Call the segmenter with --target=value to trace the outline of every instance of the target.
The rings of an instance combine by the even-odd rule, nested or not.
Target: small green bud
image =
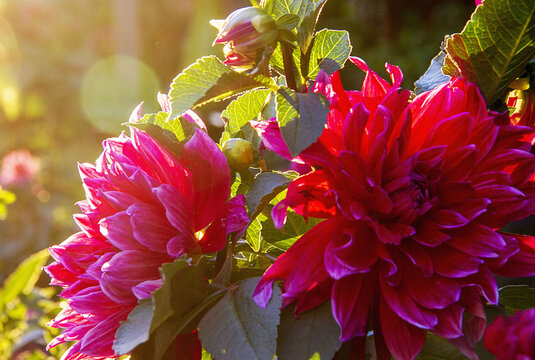
[[[239,138],[232,138],[223,143],[223,152],[227,159],[230,168],[237,170],[242,170],[248,168],[252,164],[254,157],[254,151],[253,144],[246,140]]]

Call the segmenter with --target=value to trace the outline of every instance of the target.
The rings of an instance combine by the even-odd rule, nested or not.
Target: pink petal
[[[462,324],[464,309],[463,307],[457,304],[452,304],[452,305],[444,309],[437,311],[438,323],[431,331],[441,337],[448,339],[452,339],[457,338],[463,335]]]
[[[175,230],[166,244],[166,250],[171,256],[175,257],[194,246],[195,245],[193,212],[192,205],[188,203],[181,193],[171,186],[166,184],[163,184],[153,190],[154,194],[158,197],[165,209],[165,214],[168,222],[173,226]]]
[[[306,233],[284,253],[278,257],[274,264],[271,265],[262,277],[253,294],[255,301],[261,306],[265,307],[271,296],[272,290],[271,285],[274,279],[286,279],[285,285],[286,289],[284,296],[288,302],[295,299],[310,288],[330,278],[323,264],[323,254],[328,243],[331,239],[331,235],[344,220],[335,218],[321,222]]]
[[[151,280],[145,281],[133,287],[132,290],[137,299],[142,299],[150,297],[152,293],[156,290],[161,287],[162,283],[162,279],[157,279],[155,280]]]
[[[386,281],[382,280],[380,282],[383,298],[391,309],[395,311],[398,316],[404,320],[420,328],[429,329],[435,326],[438,322],[437,316],[433,312],[418,305],[403,286],[393,287],[388,285]]]
[[[222,210],[228,198],[230,191],[230,172],[227,161],[221,150],[219,148],[204,131],[196,129],[194,136],[183,146],[181,154],[181,158],[191,171],[193,177],[193,181],[195,198],[195,227],[195,232],[205,228],[209,223],[213,221]]]
[[[127,215],[126,211],[122,211],[102,219],[99,223],[100,232],[107,238],[109,242],[119,249],[124,250],[135,250],[133,249],[143,250],[147,248],[134,238],[132,226],[130,222],[130,216]]]
[[[176,235],[177,230],[169,224],[163,213],[162,208],[143,203],[135,203],[127,209],[126,214],[130,217],[130,221],[132,228],[133,237],[141,244],[154,251],[162,253],[166,253],[167,249],[167,243],[172,237]]]
[[[381,329],[383,334],[384,340],[394,359],[399,360],[413,360],[421,350],[425,342],[426,336],[424,331],[410,324],[403,320],[395,314],[383,299],[381,299],[380,308],[380,313]]]
[[[357,274],[335,281],[332,290],[332,307],[333,315],[341,330],[340,341],[347,341],[356,336],[366,336],[368,329],[368,318],[371,305],[375,292],[376,282],[375,284],[374,275],[364,274]]]
[[[135,250],[127,250],[116,254],[106,263],[102,267],[103,274],[100,283],[103,292],[115,302],[126,305],[136,303],[137,299],[132,292],[132,288],[141,283],[148,280],[155,280],[160,278],[159,268],[163,263],[172,261],[172,259],[167,257],[158,257],[155,252],[151,255],[146,252]]]
[[[447,245],[444,245],[428,249],[433,259],[436,273],[437,273],[446,277],[455,278],[461,278],[476,273],[479,269],[479,265],[484,261],[476,257],[470,256],[465,253]]]
[[[290,151],[281,134],[278,122],[275,120],[267,120],[259,122],[250,120],[252,121],[249,122],[256,131],[262,140],[262,144],[269,150],[274,152],[280,156],[288,160],[292,160],[292,157]]]
[[[191,181],[189,173],[172,153],[150,136],[142,131],[132,128],[132,143],[137,153],[143,157],[145,162],[149,163],[151,172],[147,173],[157,178],[160,182],[167,183],[172,185],[185,195],[191,190]]]
[[[336,231],[332,235],[332,241],[326,246],[324,261],[326,270],[333,279],[338,280],[346,276],[359,273],[369,272],[371,267],[378,259],[376,247],[376,235],[364,224],[360,224],[363,225]]]
[[[519,251],[509,257],[505,263],[501,266],[498,264],[491,266],[492,271],[498,275],[508,277],[516,277],[535,276],[535,237],[527,235],[509,234],[501,234],[505,237],[516,239]],[[510,255],[506,253],[507,255],[503,254],[506,256]]]

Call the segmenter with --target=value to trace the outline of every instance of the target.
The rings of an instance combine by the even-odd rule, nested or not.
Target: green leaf
[[[290,182],[290,181],[284,174],[269,172],[262,172],[255,179],[249,190],[245,196],[250,218],[254,219],[276,195],[285,189]]]
[[[152,123],[160,127],[173,133],[178,141],[182,141],[186,138],[186,134],[183,127],[183,121],[189,121],[185,119],[181,118],[175,118],[171,120],[167,121],[168,113],[162,112],[158,112],[160,113],[154,115],[152,119]]]
[[[270,91],[267,89],[256,89],[251,91],[247,92],[230,103],[227,108],[223,111],[222,116],[229,120],[224,128],[231,136],[238,132],[248,121],[258,118],[263,108]]]
[[[262,236],[263,239],[281,250],[286,250],[291,246],[305,233],[320,222],[323,220],[321,219],[313,218],[309,218],[308,222],[300,215],[292,211],[288,211],[286,223],[282,229],[275,228],[273,221],[267,218],[261,222]]]
[[[299,23],[301,19],[298,15],[292,14],[284,14],[277,19],[276,23],[278,28],[281,29],[293,30]]]
[[[253,292],[260,278],[249,278],[238,283],[239,287],[236,291],[230,291],[204,316],[199,325],[199,336],[206,350],[211,353],[214,358],[220,360],[272,360],[276,350],[277,327],[279,320],[281,302],[279,289],[275,286],[272,298],[265,310],[259,307],[252,298]]]
[[[525,71],[525,67],[535,54],[535,7],[532,0],[486,0],[482,6],[478,6],[471,19],[460,34],[455,34],[447,40],[446,47],[447,56],[443,70],[446,75],[461,76],[476,83],[490,106],[504,97],[508,85]]]
[[[499,291],[499,303],[506,308],[508,313],[513,313],[517,310],[523,310],[535,307],[535,289],[529,287],[525,285],[512,285],[503,287]]]
[[[445,51],[441,51],[438,55],[433,58],[430,65],[428,69],[415,83],[415,93],[419,94],[423,92],[430,91],[445,82],[449,81],[450,77],[445,75],[442,71],[442,68],[446,55]]]
[[[277,47],[271,57],[270,62],[271,66],[280,74],[284,74],[284,69],[283,58],[280,44],[278,44]],[[296,66],[296,70],[300,73],[300,52],[298,48],[294,48],[292,53],[293,57],[293,60]]]
[[[262,86],[268,87],[273,84],[272,80],[261,75],[251,76],[234,71],[223,63],[215,56],[203,57],[187,68],[172,81],[169,99],[172,109],[168,119],[173,119],[179,116],[187,110],[191,108],[205,104],[212,101],[218,101],[248,90]]]
[[[190,332],[194,330],[200,317],[204,311],[222,296],[223,292],[210,285],[206,281],[206,257],[201,257],[195,265],[190,265],[186,258],[180,258],[171,263],[164,264],[160,270],[162,277],[162,286],[152,294],[151,298],[154,309],[149,328],[150,334],[149,340],[136,346],[132,353],[132,360],[141,360],[148,359],[157,360],[162,359],[178,334]],[[147,323],[138,325],[147,330]],[[142,320],[147,321],[148,317],[144,316]],[[125,340],[116,339],[115,343]],[[142,335],[137,338],[142,339]]]
[[[339,340],[340,331],[339,327],[333,317],[330,301],[326,301],[321,305],[313,309],[300,314],[298,319],[295,318],[292,307],[287,307],[282,311],[280,324],[278,328],[277,353],[279,360],[307,359],[312,358],[317,352],[320,359],[331,359],[343,343]]]
[[[246,236],[246,241],[254,252],[259,252],[262,238],[261,232],[262,228],[261,221],[267,218],[260,213],[249,225],[247,229]]]
[[[44,249],[26,258],[8,278],[4,282],[2,289],[0,289],[0,310],[7,304],[18,297],[21,293],[26,295],[30,293],[34,287],[41,274],[42,268],[50,257],[49,253],[47,249]]]
[[[323,7],[326,4],[327,0],[316,0],[314,1],[309,1],[308,6],[305,11],[302,17],[302,21],[298,27],[297,36],[299,46],[303,54],[306,54],[309,50],[313,40],[317,21]]]
[[[437,336],[432,334],[428,334],[424,346],[421,351],[416,358],[418,360],[468,360],[468,358],[462,354],[459,350],[445,340]]]
[[[310,59],[309,72],[307,76],[311,78],[315,78],[321,68],[329,74],[331,74],[341,69],[346,61],[348,59],[352,49],[349,38],[349,33],[346,31],[323,29],[317,33],[311,50]]]
[[[298,16],[301,21],[304,17],[309,9],[309,7],[315,3],[315,0],[270,0],[265,3],[271,2],[273,3],[272,16],[278,19],[287,14],[293,14]]]
[[[277,92],[277,119],[281,128],[282,135],[290,151],[292,157],[295,157],[316,141],[321,134],[327,121],[327,116],[329,112],[329,103],[324,95],[316,93],[297,93],[290,89],[281,87]]]
[[[116,354],[125,354],[130,352],[138,345],[145,342],[149,339],[150,330],[150,326],[154,311],[154,306],[150,298],[139,300],[139,304],[130,313],[126,321],[121,324],[115,335],[116,338],[113,344],[113,349]]]

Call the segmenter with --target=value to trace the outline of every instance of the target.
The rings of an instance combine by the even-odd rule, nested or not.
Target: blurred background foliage
[[[2,159],[0,177],[0,283],[5,282],[0,298],[11,282],[5,278],[29,255],[62,241],[77,230],[71,215],[79,211],[74,203],[84,197],[76,166],[77,162],[93,162],[100,153],[102,139],[119,134],[134,107],[143,100],[145,112],[157,111],[156,92],[167,93],[170,82],[181,70],[201,56],[211,54],[222,55],[222,48],[210,46],[217,31],[207,23],[210,18],[224,19],[234,9],[250,5],[247,0],[161,0],[157,2],[129,0],[0,0],[0,155]],[[436,54],[445,34],[461,31],[474,8],[474,0],[407,0],[330,0],[323,11],[318,28],[346,29],[350,32],[354,55],[364,58],[371,67],[385,77],[384,61],[401,66],[405,75],[404,87],[411,88]],[[0,302],[0,353],[14,359],[46,359],[43,345],[53,334],[41,329],[44,322],[55,315],[57,289],[47,288],[48,276],[32,277],[33,271],[39,272],[43,255],[25,268],[27,281],[38,283],[38,288],[24,287],[7,303]],[[199,114],[210,126],[210,133],[217,137],[222,125],[219,114],[223,107],[216,104],[199,110]],[[354,66],[342,69],[345,88],[357,88],[363,76]]]

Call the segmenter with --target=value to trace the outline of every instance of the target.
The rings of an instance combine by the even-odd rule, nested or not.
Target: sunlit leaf
[[[259,214],[250,224],[247,229],[246,236],[246,241],[252,249],[256,252],[260,250],[260,248],[262,237],[261,232],[262,228],[261,221],[266,218],[266,217],[261,214]]]
[[[274,287],[273,296],[266,309],[259,307],[253,299],[252,294],[260,278],[251,278],[239,282],[237,291],[230,291],[211,309],[205,315],[199,324],[199,336],[207,351],[211,353],[213,357],[219,360],[272,360],[276,350],[277,327],[279,320],[281,302],[280,297],[280,289]]]
[[[347,31],[342,31],[323,29],[317,33],[311,51],[308,77],[315,78],[321,68],[329,74],[341,69],[346,61],[349,57],[352,48],[350,44],[349,35]]]
[[[180,115],[189,109],[212,101],[218,101],[251,89],[263,86],[271,86],[272,80],[261,75],[251,76],[234,71],[223,63],[215,56],[203,57],[187,68],[172,81],[169,99],[172,109],[168,119],[173,119]]]
[[[257,119],[262,110],[270,91],[267,89],[255,89],[244,94],[233,101],[229,105],[222,114],[223,118],[229,119],[224,129],[232,135],[239,131],[248,121]]]
[[[319,223],[322,219],[310,218],[309,217],[308,222],[300,215],[290,210],[287,215],[287,219],[285,225],[280,229],[275,228],[273,221],[267,218],[261,222],[262,236],[267,242],[282,250],[287,250],[292,245],[306,232]]]
[[[0,292],[0,310],[5,305],[16,298],[21,294],[29,294],[32,290],[40,275],[43,267],[50,256],[47,249],[44,249],[26,258],[10,276],[6,279]]]
[[[443,71],[447,75],[461,76],[471,81],[475,81],[490,106],[504,97],[508,85],[525,71],[525,67],[529,61],[535,54],[535,7],[532,0],[485,0],[482,5],[477,8],[471,19],[460,34],[455,34],[448,39],[445,48],[447,55]]]

